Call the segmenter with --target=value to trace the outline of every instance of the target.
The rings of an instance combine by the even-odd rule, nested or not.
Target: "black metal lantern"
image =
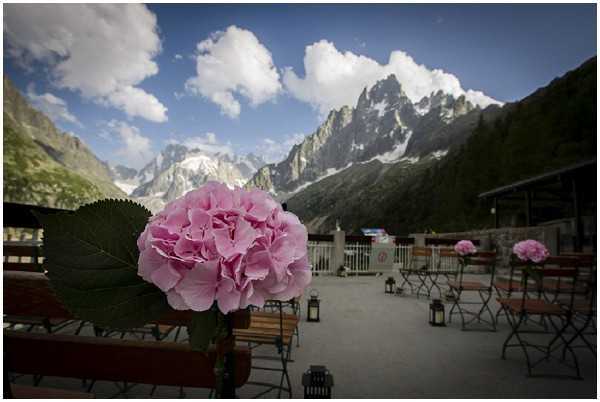
[[[310,299],[308,300],[307,317],[307,321],[312,322],[320,322],[320,300],[318,297],[319,294],[317,290],[313,289],[310,293]]]
[[[304,388],[304,399],[331,399],[331,389],[334,384],[332,376],[325,366],[315,366],[311,365],[308,371],[302,375],[302,384]]]
[[[440,299],[434,299],[430,305],[429,312],[429,321],[430,325],[435,326],[445,326],[445,308]]]
[[[396,282],[394,278],[392,277],[388,277],[385,282],[385,293],[388,294],[393,294],[395,289],[394,290]]]

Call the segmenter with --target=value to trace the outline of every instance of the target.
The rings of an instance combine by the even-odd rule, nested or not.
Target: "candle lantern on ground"
[[[389,276],[385,282],[385,293],[389,294],[393,294],[395,289],[394,288],[396,283],[394,278]]]
[[[313,289],[310,293],[310,299],[308,300],[307,317],[307,321],[312,322],[320,322],[320,299],[318,298],[319,294],[317,290]]]
[[[434,299],[432,303],[430,304],[429,309],[429,321],[430,325],[435,326],[445,326],[445,308],[440,299]]]
[[[325,366],[315,366],[311,365],[308,371],[302,375],[302,384],[304,388],[304,399],[331,399],[331,389],[333,386],[333,377],[329,371],[327,370]]]

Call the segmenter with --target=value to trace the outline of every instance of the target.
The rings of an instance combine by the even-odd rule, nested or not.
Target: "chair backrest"
[[[3,246],[3,253],[4,259],[3,266],[3,270],[39,272],[43,272],[42,262],[40,260],[42,256],[42,248],[38,245],[28,244],[25,242],[15,242],[8,245],[6,241]],[[27,262],[23,261],[23,258],[31,260]]]
[[[569,257],[578,258],[580,263],[580,267],[588,267],[595,266],[596,262],[596,255],[591,253],[569,252],[563,252],[559,255],[562,256]]]
[[[480,266],[491,266],[495,265],[497,257],[496,251],[480,251],[472,255],[469,259],[469,265]]]
[[[217,354],[214,348],[205,353],[191,350],[189,345],[174,342],[134,341],[99,337],[30,333],[18,331],[4,330],[5,368],[18,373],[111,381],[126,381],[134,383],[209,388],[215,387],[214,365]],[[250,374],[251,358],[250,349],[237,347],[233,352],[235,356],[234,378],[236,387],[240,387],[247,382]]]
[[[4,314],[50,318],[59,318],[70,319],[75,318],[65,307],[57,297],[52,289],[48,278],[42,273],[11,271],[4,271],[3,276],[4,282],[3,287],[4,293],[3,298]],[[187,325],[191,319],[191,311],[182,311],[172,310],[155,323],[167,325]],[[231,314],[233,328],[248,328],[250,324],[250,314],[246,311],[238,311]]]
[[[491,287],[494,281],[497,255],[496,251],[479,251],[479,252],[465,257],[459,256],[458,259],[460,262],[458,272],[458,281],[462,284],[464,273],[464,271],[467,266],[483,266],[487,267],[490,275],[490,285]]]
[[[432,248],[428,247],[419,247],[417,246],[412,248],[411,253],[412,257],[431,257],[432,255]]]
[[[423,247],[415,246],[417,247],[412,247],[410,257],[410,270],[416,270],[416,269],[424,271],[429,270],[432,268],[430,265],[433,253],[432,248],[428,247]]]
[[[459,256],[458,255],[454,249],[450,248],[440,248],[439,251],[439,256],[442,257],[452,258],[452,257],[456,258]]]

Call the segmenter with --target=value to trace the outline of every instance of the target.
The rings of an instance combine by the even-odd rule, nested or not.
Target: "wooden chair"
[[[521,274],[523,268],[532,264],[531,263],[522,261],[513,254],[510,259],[508,275],[498,275],[494,281],[494,287],[498,299],[511,299],[515,294],[520,294],[524,291],[525,283],[524,279]],[[500,305],[497,310],[495,316],[496,323],[498,322],[502,313],[506,314],[506,310]],[[533,291],[537,289],[529,280],[527,283],[528,289]]]
[[[268,393],[274,390],[278,390],[278,397],[281,397],[282,392],[286,392],[291,400],[292,396],[292,388],[287,365],[291,360],[292,340],[299,321],[298,315],[292,314],[283,313],[283,306],[281,302],[271,301],[271,306],[274,302],[278,304],[277,312],[259,311],[252,311],[250,315],[250,324],[248,328],[244,329],[234,329],[234,334],[238,342],[247,342],[249,347],[253,349],[260,346],[267,345],[274,346],[279,357],[255,355],[253,357],[253,361],[260,360],[280,361],[281,368],[253,365],[251,369],[256,370],[279,371],[281,374],[279,384],[254,381],[249,381],[248,384],[266,387],[266,389],[254,397],[259,397]],[[284,387],[284,380],[286,384]]]
[[[288,311],[295,316],[300,317],[301,315],[301,304],[302,296],[298,296],[300,297],[293,298],[287,301],[283,301],[267,300],[263,308],[264,311],[269,311],[273,313],[277,313],[281,302],[281,306],[284,310],[284,312]],[[294,332],[294,336],[296,337],[296,347],[300,347],[300,327],[301,326],[297,325]]]
[[[4,391],[4,399],[93,399],[94,395],[90,393],[77,391],[33,386],[28,386],[19,384],[9,383]]]
[[[577,292],[573,304],[573,325],[576,329],[567,343],[573,348],[588,348],[596,357],[596,345],[595,341],[597,333],[596,323],[597,311],[596,307],[597,301],[596,297],[597,293],[597,273],[595,261],[595,256],[590,254],[574,253],[570,253],[566,256],[577,258],[580,265],[578,279],[578,288],[584,287],[585,292]],[[581,340],[582,344],[576,344],[576,340]],[[582,269],[585,272],[581,274]]]
[[[8,313],[23,316],[34,316],[44,320],[71,320],[76,319],[72,315],[57,298],[50,286],[48,278],[42,273],[7,271],[3,273],[4,279],[4,311]],[[159,320],[150,324],[169,326],[186,326],[191,318],[191,311],[178,311],[172,310]],[[250,327],[250,315],[243,310],[232,314],[233,327],[242,329]],[[76,377],[86,379],[92,379],[87,391],[91,391],[96,380],[103,378],[85,377]],[[36,373],[35,383],[39,383],[41,376],[51,374]],[[103,339],[115,341],[121,340],[99,337]],[[151,394],[153,393],[156,387],[153,387]],[[159,342],[163,343],[173,343],[171,342]]]
[[[4,315],[4,322],[9,324],[8,328],[14,328],[18,325],[28,326],[28,331],[32,330],[37,326],[41,326],[49,333],[56,332],[76,322],[73,318],[63,307],[57,308],[56,304],[48,301],[56,298],[49,287],[47,276],[40,272],[16,271],[4,270],[4,293],[3,297]],[[40,287],[44,290],[39,294]]]
[[[132,383],[187,387],[215,388],[214,363],[217,355],[214,348],[207,353],[192,351],[188,345],[169,342],[137,341],[70,335],[29,333],[9,330],[4,330],[4,340],[6,359],[5,370],[26,374],[112,381],[123,381]],[[235,357],[234,380],[236,388],[244,385],[249,378],[251,363],[251,350],[240,347],[234,350]]]
[[[430,247],[412,247],[410,262],[405,268],[404,266],[399,269],[399,272],[402,278],[402,283],[397,287],[403,290],[405,285],[408,284],[412,293],[417,293],[417,299],[420,295],[422,289],[428,292],[429,297],[429,289],[426,280],[431,270],[432,250]],[[416,276],[419,285],[414,285],[411,281],[411,276]]]
[[[577,358],[567,338],[567,329],[573,328],[573,311],[578,271],[577,260],[566,258],[559,259],[555,258],[550,259],[551,266],[547,267],[543,264],[538,266],[534,265],[522,272],[524,283],[528,283],[530,276],[529,268],[535,273],[535,291],[529,286],[524,286],[521,298],[499,298],[498,301],[507,314],[506,315],[511,326],[511,332],[504,343],[501,357],[505,360],[507,348],[520,347],[525,356],[529,376],[534,376],[533,369],[541,363],[554,357],[562,364],[575,370],[575,378],[581,378]],[[538,317],[542,320],[551,324],[550,331],[546,325],[543,329],[532,329],[525,327],[527,321],[534,317]],[[524,334],[535,334],[539,342],[539,335],[549,334],[553,338],[546,344],[539,344],[525,339]],[[559,280],[563,282],[568,281],[570,286],[566,287],[550,288],[543,284],[549,279]],[[562,296],[566,294],[568,299],[562,300],[558,297],[548,297],[543,294],[548,291],[557,292]],[[531,349],[543,352],[542,357],[534,361],[529,353]],[[572,365],[566,361],[565,356],[568,351],[572,357],[573,361]],[[556,350],[560,352],[559,358],[553,354]],[[517,339],[515,343],[510,343],[513,338]],[[551,372],[550,376],[557,376]]]
[[[3,254],[4,258],[3,265],[4,270],[22,271],[39,272],[43,272],[42,263],[41,259],[42,255],[41,245],[24,242],[4,242],[3,249]],[[23,261],[23,257],[29,260],[30,261]]]
[[[488,325],[487,330],[496,331],[495,317],[489,307],[489,303],[493,294],[493,287],[496,263],[496,252],[479,252],[468,258],[468,266],[483,266],[488,268],[490,275],[489,280],[484,281],[464,280],[464,271],[467,265],[467,260],[463,257],[459,258],[459,266],[457,278],[448,282],[448,285],[453,295],[453,304],[449,314],[449,322],[451,322],[453,314],[459,314],[461,318],[461,330],[468,330],[467,326],[474,322],[483,323]],[[479,300],[471,301],[464,300],[462,297],[465,292],[477,293]],[[467,305],[476,305],[480,306],[479,310],[475,312],[466,308]],[[489,321],[483,318],[484,313],[489,316]],[[464,316],[471,316],[471,320],[466,320]]]
[[[437,256],[435,267],[431,272],[430,276],[431,286],[429,290],[430,294],[434,287],[438,290],[441,299],[442,295],[442,291],[439,282],[441,277],[445,278],[447,284],[451,281],[451,277],[455,280],[458,273],[458,267],[459,263],[458,258],[458,254],[451,248],[440,248],[436,250]]]

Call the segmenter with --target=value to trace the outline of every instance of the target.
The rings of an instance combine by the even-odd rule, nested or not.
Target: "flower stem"
[[[217,317],[216,340],[215,338],[217,356],[215,361],[216,393],[216,398],[235,398],[235,390],[233,364],[233,349],[234,343],[230,316],[218,312]]]

